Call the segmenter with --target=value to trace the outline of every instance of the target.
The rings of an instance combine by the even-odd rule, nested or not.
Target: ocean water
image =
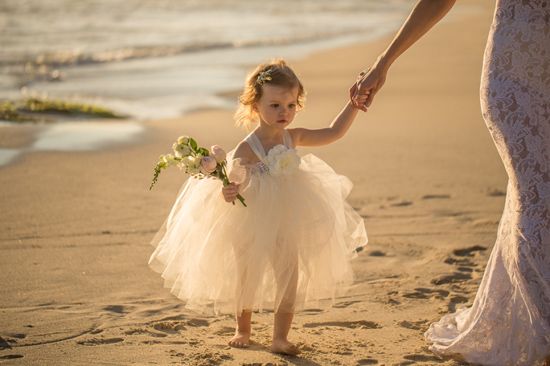
[[[396,29],[412,6],[413,0],[269,0],[263,1],[239,0],[0,0],[0,99],[16,99],[28,95],[42,95],[98,103],[138,119],[173,117],[194,109],[209,107],[233,108],[236,102],[220,95],[240,88],[248,69],[252,66],[273,57],[300,58],[315,51],[376,38]]]

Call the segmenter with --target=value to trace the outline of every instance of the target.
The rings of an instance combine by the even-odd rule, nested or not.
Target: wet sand
[[[346,297],[338,298],[334,308],[326,312],[314,308],[297,314],[290,338],[301,346],[303,353],[298,359],[268,353],[273,314],[254,314],[253,345],[249,350],[231,349],[225,344],[233,332],[232,316],[204,317],[185,310],[182,303],[163,288],[161,278],[146,266],[153,249],[148,243],[165,218],[184,177],[177,171],[164,172],[153,192],[147,191],[157,155],[166,152],[174,138],[183,133],[194,136],[205,146],[217,143],[230,150],[246,133],[233,127],[231,111],[201,111],[177,119],[148,122],[136,142],[96,151],[62,152],[37,151],[20,155],[14,162],[0,169],[0,266],[3,275],[0,291],[0,363],[28,365],[93,364],[276,365],[458,365],[454,360],[439,360],[427,350],[422,334],[433,320],[472,301],[496,234],[496,228],[503,208],[506,177],[479,110],[479,82],[483,50],[492,15],[492,4],[463,1],[471,10],[440,25],[398,61],[371,109],[357,119],[349,134],[340,141],[324,148],[309,149],[355,183],[349,201],[366,220],[370,243],[354,264],[357,281]],[[308,90],[307,107],[296,119],[295,126],[325,127],[346,101],[348,88],[360,70],[371,63],[389,40],[382,40],[319,53],[292,64]],[[23,136],[17,146],[31,143]]]

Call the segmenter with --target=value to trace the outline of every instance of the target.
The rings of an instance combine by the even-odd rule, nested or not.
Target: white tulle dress
[[[186,307],[205,313],[239,313],[243,310],[297,311],[305,307],[328,305],[352,283],[353,277],[350,261],[368,241],[363,220],[345,200],[353,185],[345,176],[338,174],[322,160],[311,154],[300,157],[293,146],[289,132],[285,130],[283,143],[272,148],[266,154],[260,141],[253,131],[245,140],[260,159],[256,164],[239,165],[237,160],[232,160],[233,152],[228,153],[229,166],[234,172],[245,169],[246,177],[243,181],[241,193],[248,207],[244,207],[237,201],[233,204],[225,202],[221,193],[222,184],[219,180],[190,178],[184,185],[163,227],[151,242],[156,248],[149,261],[150,266],[161,274],[173,294],[186,302]]]

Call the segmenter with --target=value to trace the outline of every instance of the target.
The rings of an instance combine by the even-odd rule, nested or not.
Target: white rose
[[[177,144],[182,145],[187,145],[189,141],[189,137],[187,136],[179,136],[177,140]]]
[[[174,143],[172,147],[176,157],[180,158],[183,157],[189,156],[191,154],[191,150],[187,145],[177,144],[179,143]]]
[[[201,162],[201,158],[199,157],[187,156],[189,157],[183,158],[187,161],[183,164],[185,164],[187,169],[187,172],[191,174],[196,174],[200,173]]]

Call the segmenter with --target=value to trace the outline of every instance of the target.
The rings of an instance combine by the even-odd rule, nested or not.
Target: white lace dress
[[[468,362],[486,365],[504,366],[511,365],[539,365],[550,352],[550,1],[536,0],[498,0],[496,10],[485,53],[481,86],[481,101],[484,118],[498,150],[509,178],[505,206],[496,241],[472,307],[444,316],[439,322],[432,324],[425,335],[434,352],[445,355],[460,355]]]
[[[292,312],[308,306],[328,305],[352,283],[353,277],[350,260],[357,255],[355,249],[366,244],[367,238],[363,220],[345,200],[352,187],[350,180],[338,174],[322,160],[311,154],[299,156],[286,129],[283,143],[272,148],[266,153],[259,139],[253,132],[245,140],[258,157],[260,162],[243,166],[248,177],[243,184],[242,194],[248,207],[243,207],[238,200],[233,205],[223,200],[220,180],[190,178],[184,185],[165,224],[153,241],[156,248],[149,261],[152,268],[160,273],[173,294],[185,301],[188,308],[204,313],[238,313],[243,310],[270,309],[277,311]],[[230,176],[240,168],[233,166]],[[228,161],[232,162],[232,151],[228,156]]]

